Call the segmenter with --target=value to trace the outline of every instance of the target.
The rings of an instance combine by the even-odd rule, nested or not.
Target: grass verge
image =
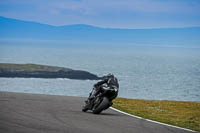
[[[165,101],[153,100],[144,100],[132,99],[122,98],[118,98],[113,101],[114,102],[113,107],[122,111],[135,115],[145,118],[165,123],[185,128],[191,129],[196,131],[200,131],[200,102],[196,102],[178,101],[169,101],[163,100]]]

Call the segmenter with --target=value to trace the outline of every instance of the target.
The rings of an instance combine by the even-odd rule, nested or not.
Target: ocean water
[[[0,63],[33,63],[38,64],[58,66],[81,70],[85,70],[98,75],[102,76],[108,73],[113,73],[119,80],[120,87],[119,96],[121,97],[142,99],[165,100],[197,101],[200,101],[200,48],[171,47],[145,46],[120,47],[116,48],[110,47],[106,48],[94,47],[79,48],[81,47],[51,47],[47,48],[44,46],[40,47],[36,46],[12,46],[0,45]],[[87,96],[92,88],[93,84],[98,81],[92,80],[80,80],[60,79],[22,78],[0,78],[0,91],[34,93],[59,95],[76,96]]]

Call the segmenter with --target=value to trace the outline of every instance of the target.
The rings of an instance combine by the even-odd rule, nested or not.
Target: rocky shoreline
[[[70,68],[59,67],[42,65],[32,64],[16,64],[0,63],[0,77],[13,78],[17,77],[18,78],[65,78],[83,80],[98,80],[103,78],[96,75],[86,71],[69,69]]]

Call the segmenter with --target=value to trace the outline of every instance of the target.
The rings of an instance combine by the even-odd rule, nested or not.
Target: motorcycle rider
[[[109,97],[109,102],[110,100],[111,104],[110,106],[112,106],[112,102],[111,101],[117,97],[118,93],[119,86],[118,81],[118,79],[112,74],[107,74],[109,75],[105,76],[104,80],[100,81],[95,84],[94,85],[93,89],[89,96],[88,101],[87,99],[86,103],[91,101],[93,99],[101,92],[106,90],[110,90],[112,93],[111,97]],[[102,85],[107,85],[103,87],[102,86]]]

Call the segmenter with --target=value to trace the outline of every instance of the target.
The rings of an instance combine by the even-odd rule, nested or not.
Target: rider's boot
[[[99,92],[99,88],[93,88],[93,89],[88,98],[85,102],[86,102],[86,104],[91,102],[98,94]]]

